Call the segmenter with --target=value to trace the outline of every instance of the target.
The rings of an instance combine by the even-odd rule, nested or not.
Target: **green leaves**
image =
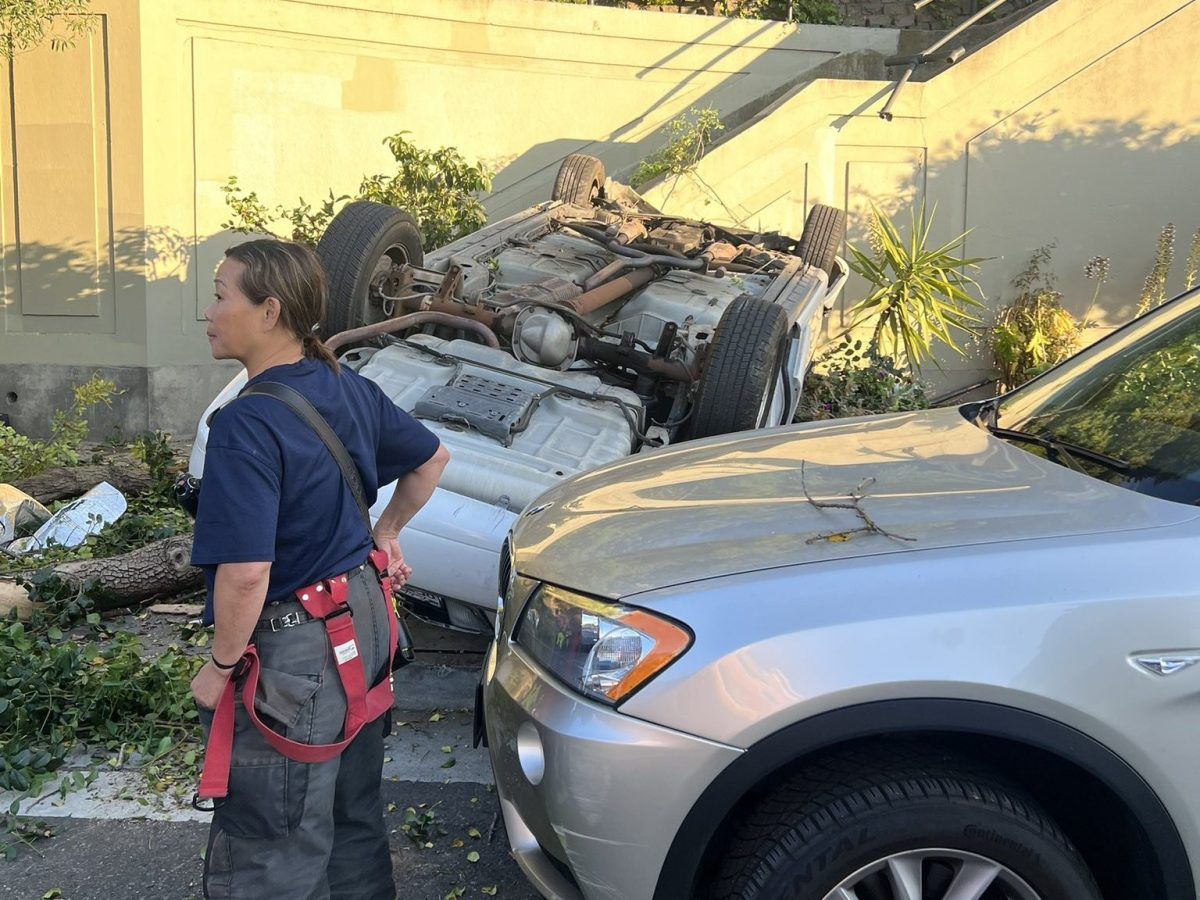
[[[817,360],[805,380],[796,415],[796,421],[808,421],[923,409],[929,405],[923,386],[915,379],[911,371],[901,367],[891,358],[864,349],[863,341],[846,339]]]
[[[702,109],[695,107],[669,121],[663,130],[667,140],[665,144],[649,156],[639,162],[630,179],[631,186],[637,187],[663,174],[681,175],[691,170],[703,155],[717,133],[724,129],[717,110],[711,107]]]
[[[418,808],[410,807],[405,810],[400,829],[414,844],[422,844],[428,842],[435,828],[437,817],[435,810],[436,804],[432,807],[424,808],[425,804],[421,804],[420,812]]]
[[[963,351],[956,341],[956,332],[973,334],[979,321],[974,311],[982,306],[972,293],[980,288],[966,270],[977,269],[982,259],[956,256],[968,233],[964,233],[933,249],[927,248],[933,219],[922,203],[918,211],[911,210],[907,241],[894,224],[873,208],[869,229],[870,254],[851,246],[850,268],[870,283],[870,293],[850,311],[857,326],[872,320],[876,321],[869,348],[875,356],[900,356],[915,370],[933,359],[934,346],[939,343],[962,355]]]
[[[0,7],[0,58],[10,58],[15,54],[36,47],[48,37],[52,49],[59,50],[74,46],[75,42],[95,30],[101,18],[89,13],[88,0],[6,0]]]
[[[383,139],[397,164],[394,172],[363,176],[356,196],[336,195],[330,190],[326,199],[316,208],[301,197],[293,208],[280,205],[270,208],[253,191],[245,192],[234,175],[221,188],[232,217],[222,226],[238,232],[275,235],[281,222],[290,223],[289,239],[315,246],[339,208],[352,199],[368,200],[403,209],[412,215],[420,228],[424,250],[430,251],[480,228],[486,223],[486,213],[478,197],[491,189],[491,174],[482,162],[469,163],[456,148],[446,146],[428,151],[409,140],[406,130]]]
[[[15,854],[17,844],[50,837],[51,831],[16,815],[19,799],[40,794],[62,766],[71,748],[82,743],[94,750],[108,750],[124,759],[138,754],[153,785],[161,788],[193,778],[200,732],[192,710],[189,682],[204,660],[184,655],[173,646],[155,657],[143,657],[137,636],[125,633],[109,634],[92,608],[88,585],[68,584],[45,569],[30,578],[28,587],[38,604],[26,622],[7,621],[0,629],[0,766],[0,790],[12,790],[21,795],[0,819],[0,853]],[[69,772],[57,790],[63,794],[91,783],[95,773]]]
[[[837,25],[841,23],[840,13],[836,5],[829,0],[751,0],[746,0],[735,7],[728,3],[718,9],[718,14],[735,16],[739,18],[763,19],[801,23]]]
[[[1055,276],[1043,269],[1051,261],[1054,244],[1047,244],[1034,251],[1028,266],[1012,283],[1021,292],[1015,301],[1000,311],[990,331],[992,358],[998,372],[1000,390],[1008,390],[1020,385],[1071,355],[1078,347],[1082,332],[1081,324],[1061,305],[1062,295],[1055,288]]]
[[[53,414],[51,430],[52,436],[48,442],[37,441],[20,434],[10,427],[0,424],[0,482],[10,482],[33,475],[51,466],[78,464],[79,445],[88,435],[87,413],[93,407],[99,405],[110,406],[113,395],[121,393],[112,381],[93,375],[89,380],[73,387],[73,401],[70,410],[58,410]]]

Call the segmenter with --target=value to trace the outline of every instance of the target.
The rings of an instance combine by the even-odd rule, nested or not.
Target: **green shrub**
[[[1173,223],[1168,223],[1161,231],[1156,244],[1154,260],[1150,271],[1145,278],[1136,311],[1139,316],[1147,311],[1152,307],[1160,305],[1168,299],[1168,280],[1174,260],[1174,248],[1177,229]],[[1184,289],[1189,290],[1196,284],[1198,267],[1200,269],[1200,228],[1193,233],[1188,255],[1185,262]]]
[[[199,747],[198,717],[190,693],[190,681],[203,662],[201,657],[184,655],[175,645],[156,657],[143,657],[136,635],[106,632],[94,608],[95,586],[70,584],[43,570],[27,582],[32,600],[39,604],[26,622],[16,621],[14,612],[0,624],[0,789],[15,791],[19,796],[0,817],[0,850],[11,860],[20,844],[50,836],[52,830],[21,819],[16,815],[21,798],[40,795],[73,749],[80,743],[123,759],[138,753],[140,768],[157,788],[182,787],[193,778]],[[77,771],[60,789],[63,794],[89,779]]]
[[[174,506],[174,496],[172,488],[176,462],[174,452],[170,445],[170,436],[160,430],[140,434],[129,445],[130,454],[145,464],[152,478],[152,493],[158,497],[169,500]]]
[[[111,406],[111,398],[119,392],[113,382],[95,375],[86,382],[73,388],[73,403],[69,410],[57,410],[53,417],[51,441],[45,442],[38,441],[20,434],[9,426],[0,425],[0,482],[9,482],[34,475],[48,467],[78,464],[78,447],[88,435],[88,427],[85,416],[92,407],[99,405]]]
[[[810,421],[922,409],[930,405],[924,388],[909,369],[899,366],[892,357],[881,356],[864,347],[862,340],[846,340],[825,353],[816,362],[805,380],[795,421]]]
[[[838,8],[829,0],[747,0],[736,7],[736,15],[740,18],[750,18],[801,23],[835,25],[840,24],[841,18]]]
[[[967,236],[966,232],[935,248],[926,248],[934,214],[926,215],[923,201],[918,211],[910,210],[909,237],[904,239],[895,225],[874,209],[869,222],[870,255],[851,246],[851,268],[869,283],[871,292],[850,311],[856,327],[873,320],[875,324],[867,349],[875,357],[892,357],[916,371],[933,357],[934,345],[939,343],[963,356],[953,333],[974,334],[978,318],[973,314],[982,304],[968,292],[979,288],[965,270],[976,269],[983,258],[966,258],[955,255]]]
[[[1154,306],[1162,304],[1166,299],[1167,281],[1174,258],[1175,224],[1167,223],[1160,233],[1156,246],[1154,263],[1144,282],[1136,313],[1140,316]]]
[[[316,244],[341,206],[352,200],[368,200],[403,209],[414,217],[420,228],[424,250],[435,249],[478,229],[486,223],[486,214],[478,196],[491,190],[491,175],[481,161],[470,165],[456,148],[423,149],[405,138],[408,132],[401,132],[383,139],[397,164],[394,172],[363,176],[355,196],[335,196],[331,189],[327,198],[315,207],[301,197],[294,207],[278,205],[270,209],[254,191],[246,192],[233,175],[222,188],[231,216],[222,227],[241,233],[255,233],[279,236],[310,245]],[[281,234],[278,225],[286,222],[290,227]]]
[[[990,331],[990,344],[993,361],[999,374],[998,387],[1000,391],[1011,390],[1065,359],[1078,349],[1082,331],[1080,324],[1062,305],[1062,294],[1056,289],[1054,275],[1044,270],[1051,260],[1055,244],[1051,243],[1036,249],[1027,267],[1012,283],[1020,292],[1014,302],[999,312]],[[1107,261],[1104,261],[1104,277],[1107,277]]]

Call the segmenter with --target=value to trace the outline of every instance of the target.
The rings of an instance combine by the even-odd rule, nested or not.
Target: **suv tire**
[[[769,405],[774,393],[780,390],[781,368],[786,360],[787,314],[783,307],[760,298],[738,297],[729,304],[715,328],[687,428],[688,440],[758,428],[765,401]]]
[[[571,154],[562,161],[555,180],[551,195],[552,201],[563,201],[576,206],[590,207],[594,199],[603,196],[603,189],[605,174],[603,163],[598,158],[583,154]]]
[[[824,204],[814,204],[807,217],[804,229],[796,248],[796,255],[800,256],[804,261],[821,269],[831,278],[836,255],[844,240],[846,225],[846,215],[844,211]]]
[[[1029,796],[987,773],[933,757],[850,753],[807,767],[752,809],[740,822],[709,895],[712,900],[831,900],[850,896],[886,900],[939,900],[947,896],[968,896],[991,900],[1100,900],[1100,893],[1082,858],[1057,826]],[[979,892],[950,893],[955,878],[976,878]],[[904,875],[922,878],[922,889],[901,886]]]
[[[424,262],[419,227],[410,215],[393,207],[369,201],[356,201],[346,205],[332,220],[315,248],[328,277],[328,296],[321,334],[323,340],[341,331],[383,320],[389,316],[381,305],[373,303],[370,294],[371,284],[394,264],[405,263],[419,267]]]

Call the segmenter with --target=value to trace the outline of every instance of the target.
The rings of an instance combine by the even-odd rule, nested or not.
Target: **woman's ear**
[[[268,296],[262,304],[264,330],[268,331],[274,329],[278,324],[280,320],[282,304],[275,296]]]

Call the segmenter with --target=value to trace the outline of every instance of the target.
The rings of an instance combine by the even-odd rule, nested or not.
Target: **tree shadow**
[[[989,325],[995,312],[1020,294],[1011,281],[1026,269],[1035,250],[1054,241],[1056,247],[1050,268],[1066,309],[1081,321],[1086,315],[1092,327],[1084,337],[1088,342],[1135,316],[1145,279],[1153,267],[1158,234],[1168,221],[1177,227],[1175,260],[1164,291],[1169,298],[1184,289],[1185,259],[1200,221],[1194,186],[1200,176],[1200,131],[1192,121],[1149,122],[1111,118],[1071,121],[1057,108],[1023,118],[994,111],[989,121],[997,123],[963,142],[947,141],[929,146],[907,166],[895,164],[892,190],[879,191],[880,172],[871,173],[868,185],[853,183],[849,164],[839,173],[848,217],[846,243],[870,254],[868,221],[873,206],[908,235],[909,212],[925,201],[933,220],[930,243],[938,246],[969,230],[961,255],[984,258],[977,276],[986,306],[981,327]],[[984,373],[990,366],[986,347],[976,347],[967,361],[948,351],[939,352],[936,363],[960,383]],[[865,294],[866,283],[855,275],[849,282],[832,325],[835,329],[849,324],[848,310]],[[1101,285],[1085,276],[1087,262],[1097,256],[1109,259],[1109,279]]]
[[[7,330],[5,339],[18,340],[23,332],[47,343],[51,350],[35,363],[0,365],[0,404],[14,429],[39,439],[50,435],[53,411],[71,406],[73,388],[98,372],[117,386],[109,406],[94,407],[85,415],[93,439],[160,428],[188,438],[215,391],[207,382],[224,383],[226,366],[212,364],[199,323],[200,303],[189,304],[186,298],[196,289],[197,259],[217,257],[245,237],[225,232],[196,239],[168,226],[117,229],[97,264],[97,248],[85,242],[55,243],[28,241],[5,245],[0,259],[7,287],[0,310],[6,317],[19,318],[25,332]],[[94,336],[97,341],[117,341],[131,348],[120,364],[98,365],[71,349]],[[170,366],[212,368],[212,378],[186,379],[170,397],[162,396],[165,386],[155,369]],[[179,342],[166,362],[150,366],[152,348],[172,333]],[[162,317],[153,309],[165,300],[178,304],[178,327],[162,332]],[[187,390],[189,379],[197,390]]]
[[[884,74],[881,54],[872,50],[844,51],[826,49],[829,40],[812,37],[823,33],[824,26],[802,26],[786,30],[779,22],[763,22],[760,27],[725,44],[705,45],[736,24],[743,27],[747,22],[722,18],[699,36],[639,69],[633,77],[643,83],[655,74],[679,69],[678,60],[700,48],[712,53],[700,66],[687,66],[686,73],[649,104],[600,137],[561,137],[533,144],[520,154],[488,161],[496,168],[492,193],[483,201],[491,219],[497,219],[548,198],[561,161],[573,152],[594,155],[602,160],[609,176],[626,181],[638,162],[666,142],[661,130],[671,118],[692,107],[717,109],[728,134],[778,102],[781,98],[826,72],[828,63],[806,61],[795,75],[780,75],[786,53],[826,55],[833,61],[852,56],[867,61],[859,64],[858,74]],[[751,62],[726,71],[720,82],[690,95],[704,76],[714,73],[733,55],[742,52],[775,31],[782,36],[771,45],[763,48]],[[754,78],[767,82],[745,96],[738,91]],[[719,136],[712,146],[718,146],[724,136]]]

